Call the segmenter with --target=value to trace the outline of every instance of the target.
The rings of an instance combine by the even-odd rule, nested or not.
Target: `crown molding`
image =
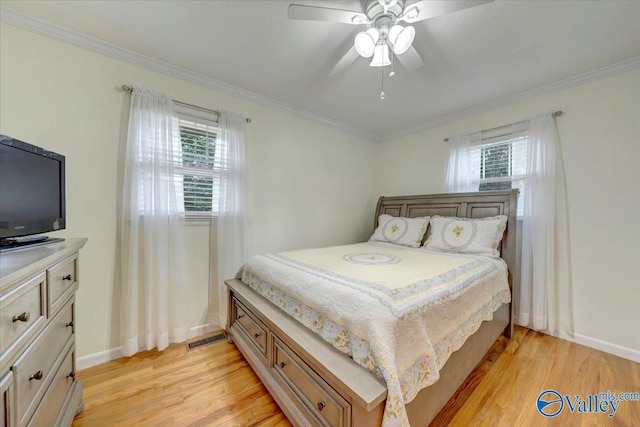
[[[640,68],[640,56],[633,58],[587,72],[549,84],[545,85],[510,96],[502,98],[470,108],[448,115],[434,119],[419,125],[385,135],[382,139],[385,143],[396,139],[430,129],[435,127],[464,119],[477,114],[513,104],[549,92],[571,88],[596,80],[612,76],[627,71]]]
[[[467,118],[477,114],[519,102],[549,92],[566,89],[635,69],[640,67],[640,56],[529,90],[433,119],[418,125],[387,134],[383,136],[300,109],[292,105],[223,82],[132,51],[49,23],[39,19],[16,12],[4,6],[0,6],[0,21],[10,25],[95,52],[112,58],[227,94],[270,108],[328,126],[374,142],[389,142],[396,139]]]
[[[47,22],[12,10],[4,6],[0,6],[0,21],[7,24],[98,53],[127,63],[157,72],[223,93],[247,100],[254,103],[331,127],[371,141],[378,142],[382,141],[381,136],[347,124],[327,118],[280,101],[241,88],[138,53]]]

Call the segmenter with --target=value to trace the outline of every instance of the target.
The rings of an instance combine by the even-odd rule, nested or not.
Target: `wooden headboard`
[[[507,226],[499,250],[509,269],[509,281],[511,288],[519,290],[519,275],[517,271],[517,221],[516,217],[517,209],[517,201],[519,190],[514,190],[483,192],[438,194],[430,195],[380,197],[377,205],[374,224],[374,228],[377,227],[378,217],[382,214],[387,214],[398,217],[417,217],[438,215],[443,216],[454,216],[464,218],[480,218],[498,215],[506,215],[508,219]],[[428,229],[427,236],[432,231]]]

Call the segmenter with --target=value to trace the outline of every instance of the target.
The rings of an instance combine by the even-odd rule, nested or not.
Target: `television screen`
[[[0,136],[0,238],[15,237],[47,232],[65,228],[64,186],[64,156],[43,149],[5,136]]]

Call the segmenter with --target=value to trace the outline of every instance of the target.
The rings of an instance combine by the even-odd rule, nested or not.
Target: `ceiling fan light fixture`
[[[389,32],[389,40],[393,46],[393,51],[397,56],[405,52],[410,48],[415,37],[415,28],[411,26],[403,27],[399,25],[394,25]]]
[[[388,34],[388,40],[394,45],[396,41],[399,33],[405,28],[400,25],[396,24],[391,27]]]
[[[368,58],[374,55],[376,44],[379,38],[379,31],[375,28],[371,28],[366,31],[358,33],[355,38],[354,42],[354,46],[359,55],[363,57]]]
[[[383,43],[376,45],[374,51],[373,59],[370,64],[371,67],[381,67],[386,66],[391,64],[391,61],[389,57],[389,49],[387,45]]]

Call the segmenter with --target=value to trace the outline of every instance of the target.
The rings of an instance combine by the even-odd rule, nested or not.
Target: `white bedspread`
[[[361,365],[377,375],[387,383],[388,393],[383,422],[384,427],[408,426],[405,404],[411,401],[419,390],[438,381],[440,369],[454,351],[460,348],[466,339],[478,329],[482,321],[492,319],[493,312],[502,304],[510,301],[506,264],[503,260],[490,257],[448,254],[376,242],[255,256],[237,274],[242,281]]]

